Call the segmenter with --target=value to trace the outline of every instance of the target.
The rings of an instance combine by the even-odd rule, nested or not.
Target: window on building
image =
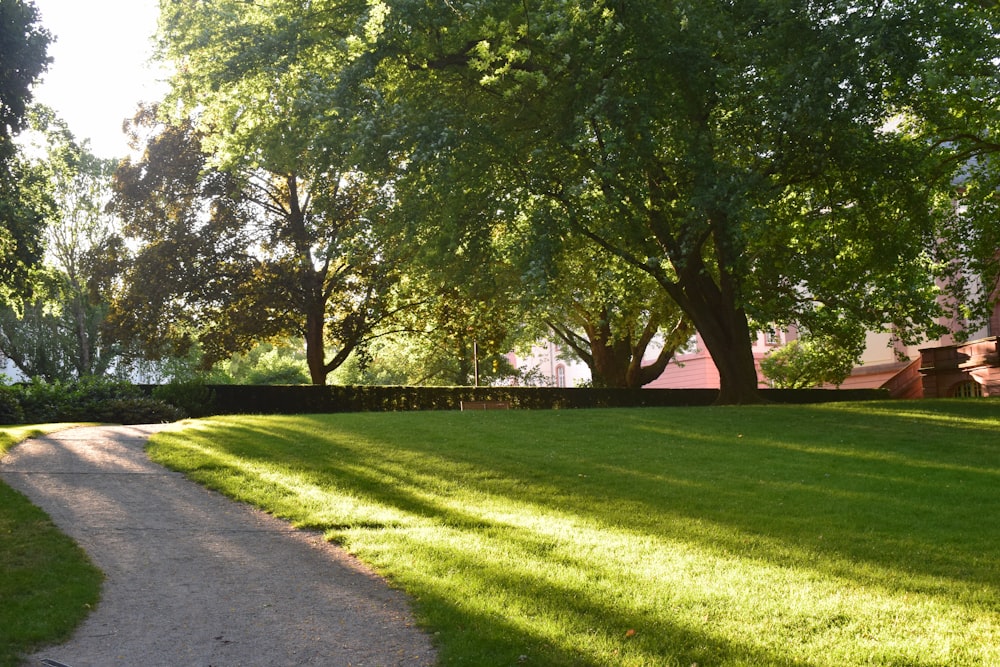
[[[952,389],[951,396],[957,398],[967,398],[982,397],[982,388],[979,383],[970,380],[958,384]]]
[[[781,344],[781,339],[779,334],[776,329],[772,328],[767,328],[764,333],[765,339],[765,343],[768,345],[776,346]]]
[[[566,368],[562,365],[558,365],[556,368],[556,383],[558,387],[566,387]]]

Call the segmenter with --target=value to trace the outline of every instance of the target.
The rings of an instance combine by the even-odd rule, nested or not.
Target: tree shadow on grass
[[[853,415],[854,423],[840,424],[845,407],[835,411],[797,407],[793,413],[801,424],[789,426],[790,433],[772,433],[774,419],[756,420],[761,411],[743,410],[732,425],[740,434],[721,429],[700,431],[647,411],[631,411],[612,428],[626,444],[585,450],[546,434],[548,451],[570,459],[570,464],[522,447],[476,447],[481,421],[463,423],[466,445],[443,447],[420,436],[389,441],[377,432],[350,426],[349,443],[333,438],[322,441],[327,449],[318,461],[314,446],[308,443],[310,424],[320,431],[330,418],[278,427],[263,421],[270,436],[299,447],[281,447],[281,463],[309,477],[315,485],[337,484],[377,504],[419,516],[436,516],[440,508],[421,506],[411,488],[423,496],[444,492],[450,480],[489,496],[524,500],[614,526],[626,521],[637,530],[683,539],[698,539],[722,554],[737,552],[751,539],[758,556],[765,545],[776,562],[800,561],[838,576],[852,576],[852,564],[870,564],[882,575],[903,570],[933,578],[953,579],[958,586],[1000,591],[996,564],[983,557],[1000,538],[995,524],[983,526],[982,517],[998,514],[1000,504],[994,492],[999,467],[975,467],[952,445],[938,456],[926,443],[949,435],[921,425],[916,443],[896,443],[889,447],[861,442],[873,428],[892,431],[912,417]],[[274,454],[257,425],[238,434],[241,457],[266,459]],[[696,537],[678,517],[730,526],[732,532],[714,531]],[[507,442],[538,434],[537,422],[526,430],[506,419]],[[981,450],[982,445],[966,440],[961,446]],[[621,453],[631,448],[641,453],[628,459]],[[367,473],[351,477],[359,467]],[[856,575],[869,580],[871,572]]]
[[[904,589],[996,610],[1000,577],[985,545],[996,544],[996,529],[968,523],[996,506],[990,483],[997,469],[988,459],[981,467],[968,457],[992,451],[980,441],[970,442],[971,452],[948,451],[939,457],[927,442],[945,436],[935,416],[900,440],[874,445],[865,439],[906,425],[907,418],[881,417],[885,425],[846,411],[856,423],[841,423],[843,412],[797,408],[797,422],[776,430],[773,419],[759,420],[760,411],[725,412],[730,421],[706,431],[666,413],[630,412],[610,426],[588,425],[589,434],[606,441],[602,447],[584,447],[549,428],[538,414],[462,421],[458,444],[434,438],[434,430],[455,429],[454,414],[413,421],[411,416],[391,416],[392,428],[421,425],[407,437],[380,427],[374,416],[346,419],[322,417],[252,423],[249,427],[229,425],[236,437],[213,442],[247,461],[278,461],[299,477],[284,490],[293,500],[303,483],[314,493],[335,485],[370,507],[342,520],[306,525],[333,529],[362,551],[389,548],[379,538],[402,532],[412,541],[427,524],[472,534],[498,530],[521,554],[542,554],[553,537],[492,516],[475,499],[525,506],[602,526],[689,544],[716,557],[746,557],[839,579],[850,585],[876,589],[886,580],[905,578]],[[487,556],[442,550],[434,559],[452,564],[485,591],[516,591],[513,606],[538,605],[547,616],[620,620],[622,624],[598,643],[640,653],[635,664],[727,663],[794,664],[787,656],[660,614],[643,618],[642,612],[523,571],[489,561]],[[478,607],[474,599],[457,599],[445,580],[405,569],[395,574],[406,589],[417,588],[436,602],[423,606],[432,625],[449,634],[445,645],[480,644],[503,665],[527,651],[547,656],[540,664],[607,664],[610,648],[595,658],[558,645],[550,632],[532,629],[525,614],[509,617]],[[644,630],[626,642],[619,641],[623,626],[642,625]],[[364,519],[373,506],[372,517],[388,509],[395,522]],[[482,429],[504,428],[501,438]]]

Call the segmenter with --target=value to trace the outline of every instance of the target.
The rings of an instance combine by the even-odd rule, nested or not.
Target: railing
[[[888,390],[890,397],[894,399],[915,399],[924,397],[923,377],[920,372],[924,360],[922,356],[913,361],[884,383],[880,388]]]

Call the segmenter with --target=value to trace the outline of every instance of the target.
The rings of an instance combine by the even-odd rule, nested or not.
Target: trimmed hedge
[[[433,387],[270,385],[209,385],[200,388],[203,397],[212,396],[211,405],[202,404],[202,414],[287,414],[427,410],[459,410],[463,401],[507,402],[512,409],[564,409],[618,407],[679,407],[712,405],[719,392],[713,389],[692,389],[688,390],[507,387]],[[776,403],[815,403],[841,401],[859,401],[889,399],[888,392],[883,390],[815,390],[763,390],[765,398]],[[149,388],[155,395],[164,396],[159,390]]]
[[[164,385],[139,385],[100,379],[61,383],[34,382],[11,386],[0,386],[0,424],[88,421],[130,424],[174,421],[187,416],[197,417],[218,414],[288,414],[433,410],[459,410],[463,402],[504,402],[514,409],[567,409],[621,407],[675,407],[712,405],[719,391],[712,389],[678,390],[510,387],[315,386],[309,385],[207,385],[200,382],[179,383]],[[765,399],[778,403],[809,403],[888,399],[886,390],[764,390]]]

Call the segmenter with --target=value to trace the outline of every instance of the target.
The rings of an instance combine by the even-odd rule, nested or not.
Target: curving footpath
[[[67,643],[28,656],[26,665],[62,664],[74,667],[148,666],[165,667],[189,666],[208,667],[321,665],[332,667],[432,665],[436,657],[428,637],[413,625],[406,599],[348,555],[317,535],[292,529],[287,523],[227,499],[149,461],[143,450],[147,438],[161,425],[85,427],[59,432],[21,443],[0,461],[0,479],[23,493],[50,515],[55,523],[82,546],[106,576],[100,603]]]

